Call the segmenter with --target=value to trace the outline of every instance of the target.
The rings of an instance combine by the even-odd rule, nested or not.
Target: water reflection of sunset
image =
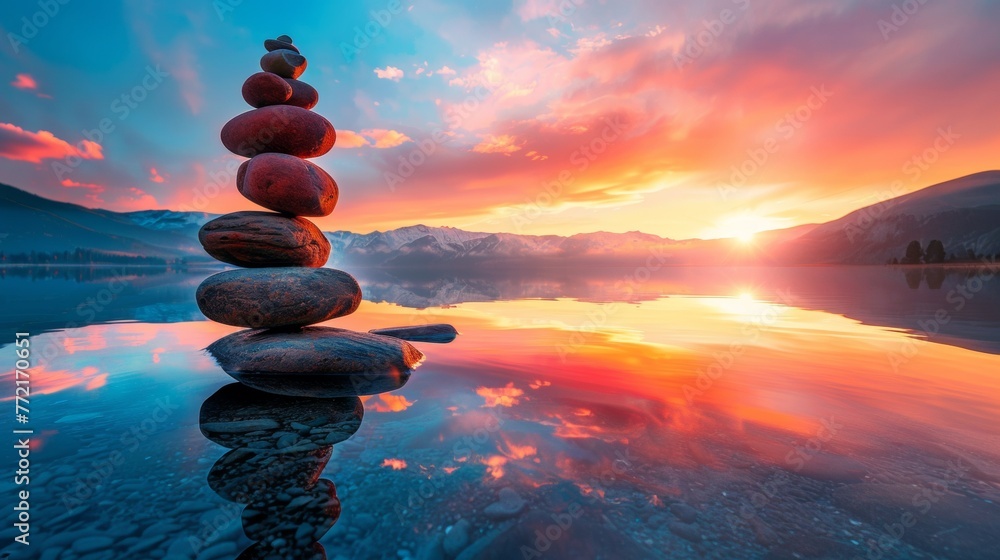
[[[744,288],[730,297],[680,296],[635,303],[592,303],[565,299],[472,303],[425,311],[365,302],[357,314],[329,323],[356,329],[445,320],[464,334],[446,350],[422,344],[431,359],[402,390],[365,399],[370,410],[407,418],[433,416],[428,433],[415,435],[413,442],[440,445],[484,429],[496,414],[500,428],[442,469],[481,468],[485,477],[534,485],[570,477],[589,492],[603,493],[604,487],[593,480],[628,461],[684,468],[706,467],[724,472],[747,460],[788,469],[788,457],[833,426],[839,428],[808,457],[822,476],[850,476],[859,469],[876,468],[881,458],[901,444],[941,455],[940,441],[956,452],[992,459],[999,433],[994,424],[1000,402],[999,357],[945,345],[919,341],[906,332],[754,297]],[[38,393],[52,393],[80,386],[95,392],[112,389],[118,376],[166,374],[179,368],[218,382],[229,380],[201,351],[206,342],[235,329],[206,322],[156,325],[133,323],[101,325],[35,337],[39,346],[54,342],[60,349],[35,378]],[[677,490],[654,475],[631,469],[616,476],[647,487],[653,496],[666,496]],[[396,469],[408,460],[404,452],[386,464]],[[916,354],[899,361],[904,348],[916,348]],[[116,367],[97,369],[112,356]]]

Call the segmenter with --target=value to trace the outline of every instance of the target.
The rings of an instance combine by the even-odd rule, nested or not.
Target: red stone
[[[260,72],[250,76],[245,82],[242,88],[242,96],[248,104],[257,108],[286,103],[294,94],[294,90],[290,83],[286,82],[284,78],[269,72]],[[295,106],[300,103],[290,103]]]
[[[257,204],[269,209],[299,216],[327,216],[335,209],[339,194],[338,186],[333,178],[318,166],[293,156],[282,154],[268,153],[259,155],[244,163],[237,174],[237,187],[246,198]]]
[[[285,80],[292,90],[291,96],[283,103],[290,105],[301,107],[305,109],[312,109],[318,102],[319,97],[317,90],[307,83],[294,79],[286,79]]]
[[[232,152],[247,157],[252,157],[264,153],[281,153],[303,158],[317,157],[329,152],[336,140],[335,128],[322,116],[303,108],[287,105],[273,105],[252,110],[237,116],[226,123],[221,132],[222,143]]]

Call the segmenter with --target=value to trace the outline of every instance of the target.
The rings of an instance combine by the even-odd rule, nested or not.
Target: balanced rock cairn
[[[198,236],[207,253],[220,261],[243,268],[212,275],[197,290],[198,307],[210,319],[224,324],[251,328],[222,338],[207,349],[225,371],[242,382],[272,392],[309,397],[307,388],[317,386],[317,379],[350,375],[406,375],[424,358],[421,352],[405,341],[407,328],[389,331],[389,336],[311,325],[353,313],[362,301],[360,284],[348,273],[324,267],[332,247],[321,230],[305,218],[331,215],[339,196],[338,185],[326,171],[306,160],[328,153],[334,145],[337,136],[331,122],[311,110],[319,100],[317,90],[299,79],[308,64],[287,35],[264,41],[267,52],[259,61],[263,71],[250,76],[243,85],[242,96],[253,109],[231,119],[221,130],[222,143],[233,153],[250,158],[237,170],[237,188],[246,199],[274,212],[244,211],[228,214],[204,224]],[[427,340],[428,329],[453,340],[455,329],[446,325],[422,326],[415,340]],[[338,389],[323,396],[343,394]]]

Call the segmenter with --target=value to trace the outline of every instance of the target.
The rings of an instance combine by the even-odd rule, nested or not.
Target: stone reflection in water
[[[332,398],[297,397],[267,393],[235,382],[220,389],[203,403],[200,414],[200,429],[205,438],[230,449],[214,465],[207,476],[209,485],[221,498],[245,505],[241,518],[245,534],[256,543],[242,552],[238,559],[326,559],[326,553],[318,541],[337,522],[341,509],[334,482],[319,477],[331,456],[333,446],[351,437],[360,427],[363,417],[363,405],[357,394]],[[377,376],[371,375],[355,379],[353,384],[344,384],[361,392],[376,387],[388,390],[400,388],[407,378],[396,375]]]

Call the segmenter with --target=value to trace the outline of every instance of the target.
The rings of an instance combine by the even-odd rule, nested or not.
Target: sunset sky
[[[165,208],[222,213],[256,207],[238,194],[231,170],[243,160],[223,148],[218,133],[227,120],[248,109],[239,92],[245,78],[258,70],[264,39],[288,33],[310,62],[302,79],[320,90],[319,112],[338,128],[337,147],[316,161],[340,183],[341,200],[332,216],[315,220],[326,230],[368,231],[418,224],[531,234],[638,230],[674,238],[722,237],[833,219],[861,206],[963,175],[1000,167],[1000,32],[1000,1],[717,0],[697,3],[677,1],[520,0],[477,3],[437,0],[275,3],[246,0],[175,0],[102,3],[100,10],[81,2],[23,0],[5,3],[0,19],[0,181],[47,197],[120,211]]]

